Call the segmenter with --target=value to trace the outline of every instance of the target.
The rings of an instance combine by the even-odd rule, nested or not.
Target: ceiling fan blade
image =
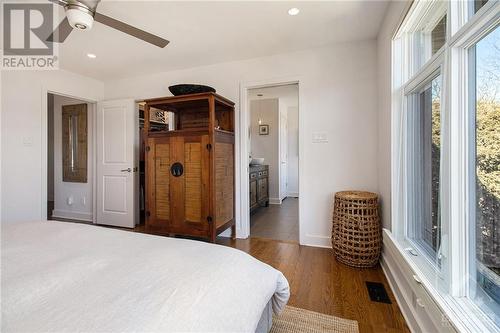
[[[67,18],[66,16],[63,21],[59,24],[55,31],[47,38],[47,41],[60,43],[64,42],[71,32],[73,28],[71,27]]]
[[[96,12],[94,16],[94,20],[108,26],[140,39],[157,46],[163,49],[169,42],[169,41],[160,37],[147,32],[107,16]]]

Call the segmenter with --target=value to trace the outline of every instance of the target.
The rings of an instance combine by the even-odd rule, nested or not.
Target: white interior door
[[[280,150],[280,187],[279,185],[280,199],[283,200],[287,196],[288,180],[288,123],[287,114],[284,112],[280,112],[280,131],[279,135],[280,147],[279,152]]]
[[[96,223],[99,224],[133,228],[135,226],[136,210],[135,199],[137,191],[137,182],[138,176],[135,153],[138,128],[138,117],[136,113],[134,100],[112,100],[98,103],[96,127],[97,151],[97,185],[96,193],[97,199],[96,210]]]

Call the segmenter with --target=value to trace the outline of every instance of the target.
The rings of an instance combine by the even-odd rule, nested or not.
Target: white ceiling
[[[268,87],[251,89],[248,92],[248,100],[268,99],[272,99],[279,98],[287,100],[287,106],[298,106],[298,90],[299,88],[297,84],[291,84],[287,85],[284,85]]]
[[[88,32],[73,31],[59,50],[60,68],[103,80],[109,80],[235,60],[245,59],[316,47],[338,42],[372,39],[376,37],[387,7],[387,1],[359,1],[205,1],[201,2],[183,1],[102,1],[98,6],[97,11],[158,35],[169,40],[170,44],[163,50],[98,23]],[[299,7],[300,15],[290,16],[286,13],[290,7]],[[87,53],[97,54],[97,59],[89,59]],[[59,14],[64,15],[62,8]]]

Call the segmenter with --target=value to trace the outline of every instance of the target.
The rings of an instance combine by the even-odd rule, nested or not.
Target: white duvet
[[[201,332],[254,332],[264,308],[271,298],[274,312],[280,312],[289,298],[289,285],[282,273],[241,251],[227,247],[194,241],[154,236],[88,225],[49,221],[2,225],[1,290],[2,332]]]

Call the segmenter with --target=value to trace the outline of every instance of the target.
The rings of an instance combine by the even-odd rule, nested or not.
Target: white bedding
[[[2,332],[138,332],[175,332],[179,331],[200,332],[254,332],[263,310],[272,297],[273,311],[280,312],[288,300],[289,294],[288,282],[282,273],[241,251],[227,247],[194,241],[154,236],[87,225],[50,221],[13,224],[2,226],[2,263],[1,289]]]

